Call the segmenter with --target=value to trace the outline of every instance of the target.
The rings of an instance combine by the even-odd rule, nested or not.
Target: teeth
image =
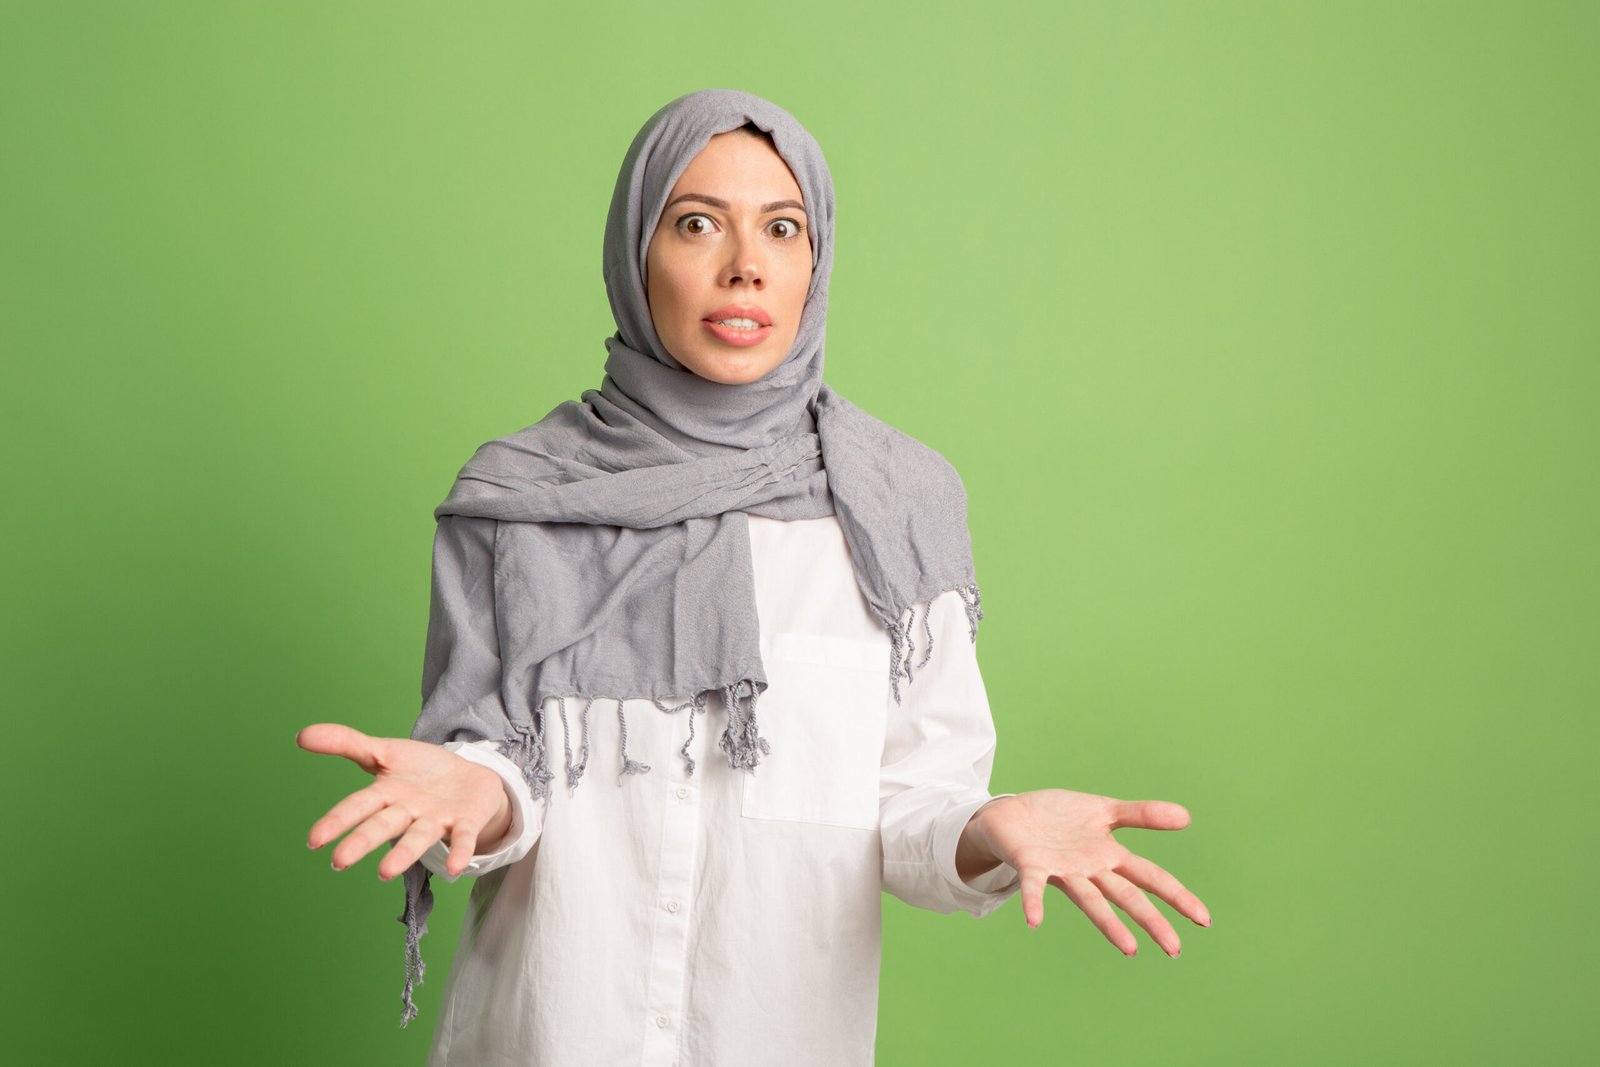
[[[716,320],[721,324],[731,328],[743,330],[752,330],[760,328],[761,324],[752,319],[746,318],[731,318],[733,319]]]

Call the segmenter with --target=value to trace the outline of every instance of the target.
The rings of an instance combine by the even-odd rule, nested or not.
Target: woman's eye
[[[794,219],[778,219],[768,225],[769,234],[776,238],[786,240],[798,236],[803,230]]]
[[[711,232],[715,227],[708,216],[696,213],[684,216],[678,220],[676,225],[682,230],[692,235],[699,235]]]

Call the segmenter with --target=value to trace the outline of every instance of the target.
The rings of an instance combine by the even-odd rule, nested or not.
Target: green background
[[[1184,955],[1123,957],[1054,889],[1042,928],[1027,930],[1015,899],[983,922],[886,903],[879,1063],[1537,1062],[1593,1054],[1596,950],[1592,829],[1597,662],[1597,5],[1535,2],[802,4],[197,3],[4,3],[0,8],[0,340],[3,344],[5,805],[9,828],[0,1019],[11,1063],[422,1064],[467,885],[442,890],[418,1026],[399,1030],[400,892],[365,863],[339,876],[302,844],[309,824],[364,776],[292,745],[298,727],[322,719],[403,735],[417,710],[434,507],[471,451],[598,383],[610,320],[599,273],[603,217],[623,149],[655,107],[696,87],[744,87],[789,107],[829,153],[840,206],[826,373],[841,393],[941,451],[964,475],[987,617],[978,646],[999,730],[995,791],[1057,786],[1188,805],[1189,830],[1119,835],[1194,888],[1216,917],[1208,931],[1178,919]]]

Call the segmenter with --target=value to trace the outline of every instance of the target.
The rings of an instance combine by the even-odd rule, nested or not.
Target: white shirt
[[[567,789],[562,722],[555,699],[543,706],[552,795],[535,803],[516,767],[485,742],[446,746],[503,774],[513,801],[513,826],[501,851],[475,858],[467,873],[477,875],[434,1034],[429,1067],[588,1067],[637,1064],[643,1067],[848,1067],[872,1064],[877,1016],[882,890],[920,908],[985,916],[1018,889],[1017,873],[1007,864],[964,884],[953,867],[956,843],[971,814],[987,800],[996,736],[963,603],[953,590],[936,599],[928,613],[934,649],[896,705],[889,691],[889,635],[867,610],[836,518],[783,521],[749,518],[762,658],[770,686],[757,703],[756,721],[771,750],[752,771],[731,769],[716,743],[727,717],[716,696],[695,719],[692,776],[679,752],[689,735],[688,709],[665,715],[651,700],[624,700],[628,757],[651,764],[650,772],[623,776],[617,700],[595,700],[589,713],[589,761],[576,790]],[[565,702],[574,761],[580,758],[582,698]],[[441,843],[422,859],[441,878],[447,851]],[[928,639],[918,610],[914,669]]]

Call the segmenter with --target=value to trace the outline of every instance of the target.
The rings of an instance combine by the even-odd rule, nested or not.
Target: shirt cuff
[[[451,741],[440,746],[471,762],[495,771],[502,779],[510,803],[511,825],[496,852],[474,855],[460,875],[451,875],[446,868],[450,847],[442,840],[435,843],[420,858],[420,862],[435,875],[451,883],[463,875],[480,875],[517,860],[527,853],[542,827],[542,814],[531,797],[520,768],[496,750],[496,742],[473,742]]]
[[[974,813],[991,800],[1016,794],[995,794],[959,804],[942,815],[934,833],[934,852],[939,869],[952,891],[952,895],[958,905],[976,918],[981,918],[997,909],[1020,888],[1020,876],[1014,868],[1003,862],[991,870],[975,877],[971,882],[963,881],[956,872],[955,857],[961,834]]]

